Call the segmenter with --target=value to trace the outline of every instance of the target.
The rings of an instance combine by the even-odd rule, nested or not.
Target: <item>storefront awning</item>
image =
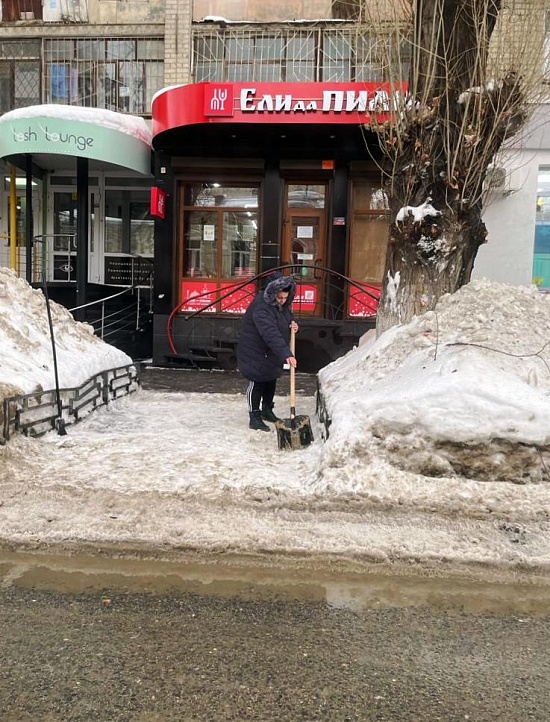
[[[146,121],[142,118],[100,109],[57,105],[38,105],[11,111],[0,117],[0,159],[31,155],[34,164],[47,170],[72,168],[77,157],[89,159],[90,169],[122,168],[144,175],[151,175],[151,136]]]
[[[219,83],[205,82],[166,88],[155,95],[152,105],[153,127],[153,138],[166,131],[183,126],[202,124],[303,124],[367,125],[374,121],[383,122],[391,118],[391,113],[395,106],[396,93],[402,92],[403,85],[370,82],[352,83]]]

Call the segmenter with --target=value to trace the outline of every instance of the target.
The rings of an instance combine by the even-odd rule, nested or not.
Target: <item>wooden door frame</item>
[[[316,257],[304,263],[308,265],[317,265],[326,266],[326,261],[328,249],[328,230],[327,226],[328,212],[327,206],[328,198],[328,183],[322,183],[325,187],[325,204],[323,208],[311,207],[292,207],[288,205],[288,190],[285,189],[285,201],[283,221],[283,235],[281,247],[281,258],[283,264],[292,264],[293,218],[317,218],[319,222],[319,237]],[[325,296],[326,292],[324,274],[319,278],[304,279],[304,284],[317,287],[317,299],[315,305],[315,310],[304,310],[303,313],[322,317],[325,306]]]

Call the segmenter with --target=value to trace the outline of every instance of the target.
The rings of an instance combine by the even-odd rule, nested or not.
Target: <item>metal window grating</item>
[[[401,79],[407,69],[404,46],[396,31],[373,34],[363,25],[316,26],[285,27],[265,26],[206,28],[196,25],[193,29],[192,73],[195,81],[317,82],[374,81]]]
[[[41,103],[41,40],[26,40],[21,41],[0,41],[0,114],[13,109]]]
[[[121,112],[144,115],[150,115],[152,97],[164,85],[164,39],[160,38],[60,38],[44,40],[44,102],[109,109]]]

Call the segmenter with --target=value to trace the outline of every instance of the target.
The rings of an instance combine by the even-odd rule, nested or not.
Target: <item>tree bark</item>
[[[481,208],[477,207],[465,213],[458,213],[448,208],[432,215],[426,215],[419,221],[415,220],[411,212],[402,222],[394,222],[391,227],[386,262],[386,272],[377,317],[377,335],[397,324],[408,322],[412,317],[433,309],[441,295],[453,293],[470,280],[476,255],[479,247],[486,240],[486,229],[481,217]]]

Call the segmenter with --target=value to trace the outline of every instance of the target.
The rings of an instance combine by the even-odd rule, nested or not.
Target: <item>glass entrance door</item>
[[[326,194],[326,184],[288,184],[286,198],[285,231],[283,242],[283,263],[292,265],[291,273],[298,279],[298,287],[293,307],[300,312],[319,316],[322,311],[324,287],[324,273],[316,267],[325,266],[326,239],[326,216],[325,212]]]
[[[77,196],[74,189],[55,189],[53,193],[53,233],[47,237],[49,280],[61,282],[76,282],[77,230]],[[88,240],[88,281],[93,282],[98,282],[97,260],[97,243],[96,234],[98,203],[98,193],[95,189],[89,191],[88,204],[89,211]]]

